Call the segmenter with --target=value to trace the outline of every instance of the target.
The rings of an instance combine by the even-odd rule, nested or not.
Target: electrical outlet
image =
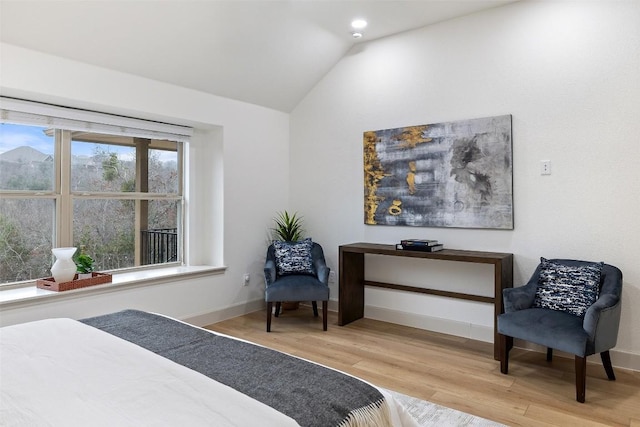
[[[250,275],[249,273],[245,273],[243,276],[243,286],[248,286],[250,283]]]
[[[336,282],[336,275],[335,271],[330,271],[329,276],[329,283],[333,283],[332,284]]]
[[[551,161],[549,160],[541,160],[540,166],[541,170],[540,171],[541,175],[551,175]]]

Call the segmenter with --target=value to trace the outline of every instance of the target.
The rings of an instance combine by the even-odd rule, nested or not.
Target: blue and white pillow
[[[313,247],[313,243],[310,237],[303,240],[294,242],[274,241],[273,243],[275,251],[277,275],[303,274],[316,275],[311,252]]]
[[[569,313],[583,318],[587,310],[598,298],[603,263],[591,263],[578,266],[570,266],[558,263],[541,258],[542,269],[540,273],[534,301],[534,307],[540,307]]]

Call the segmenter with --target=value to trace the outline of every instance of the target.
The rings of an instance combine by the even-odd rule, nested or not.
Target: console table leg
[[[351,322],[364,317],[364,254],[360,253],[347,253],[340,250],[339,275],[339,314],[338,325],[343,326]]]

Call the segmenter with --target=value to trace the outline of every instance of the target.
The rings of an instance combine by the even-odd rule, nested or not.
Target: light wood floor
[[[587,373],[586,404],[576,402],[572,359],[555,356],[551,363],[546,362],[545,354],[517,349],[511,351],[509,375],[500,374],[499,363],[493,359],[493,348],[491,344],[363,318],[344,327],[337,326],[337,313],[329,312],[329,330],[323,333],[321,317],[314,318],[310,307],[301,306],[298,310],[286,311],[272,321],[272,333],[266,333],[266,312],[257,312],[210,325],[208,329],[245,339],[344,371],[382,387],[509,425],[535,426],[546,425],[569,426],[591,426],[596,425],[640,427],[640,372],[614,368],[617,381],[608,381],[598,356],[589,358]]]

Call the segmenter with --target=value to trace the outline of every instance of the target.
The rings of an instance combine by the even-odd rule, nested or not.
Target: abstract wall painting
[[[512,115],[484,118],[364,132],[364,169],[365,189],[364,212],[365,224],[380,225],[499,229],[513,229]]]

